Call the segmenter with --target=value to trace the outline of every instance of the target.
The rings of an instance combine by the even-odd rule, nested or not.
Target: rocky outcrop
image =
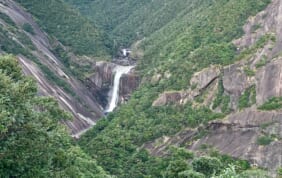
[[[216,79],[217,79],[220,74],[220,70],[219,66],[211,66],[211,67],[204,69],[201,71],[194,74],[190,81],[190,85],[193,86],[195,86],[198,91],[199,89],[199,91],[204,89],[208,86]]]
[[[277,42],[274,48],[270,53],[266,53],[268,57],[272,56],[272,57],[278,53],[282,47],[282,26],[281,22],[282,14],[282,5],[280,0],[272,0],[272,3],[265,9],[253,17],[250,17],[247,22],[244,26],[243,29],[245,33],[243,37],[238,39],[233,42],[240,50],[244,49],[245,47],[249,47],[255,44],[260,38],[266,34],[276,34],[277,36]]]
[[[140,83],[140,79],[139,75],[138,75],[133,71],[135,70],[131,70],[131,72],[127,74],[122,75],[121,80],[120,78],[119,95],[121,99],[121,102],[123,102],[128,100],[130,95],[133,91],[137,89]]]
[[[112,89],[113,81],[115,73],[114,71],[117,66],[117,64],[108,62],[106,62],[100,61],[102,62],[97,62],[95,68],[95,73],[89,77],[87,78],[86,83],[88,87],[91,91],[93,95],[104,108],[107,106],[109,97],[109,91]],[[128,100],[131,93],[138,87],[140,82],[140,77],[134,72],[134,68],[127,74],[123,74],[120,79],[119,94],[119,102],[124,102]]]
[[[186,129],[171,137],[163,137],[153,142],[150,142],[144,145],[144,148],[148,149],[150,153],[156,156],[162,156],[168,154],[168,147],[174,145],[174,146],[187,145],[185,148],[196,151],[201,150],[202,145],[206,145],[219,151],[220,153],[243,159],[248,160],[254,165],[261,167],[267,168],[270,170],[275,171],[278,167],[282,166],[282,113],[276,112],[268,112],[258,111],[254,109],[247,109],[245,111],[231,115],[225,120],[219,120],[210,122],[207,126],[196,129]],[[261,145],[257,143],[260,136],[270,136],[274,137],[272,142],[266,145]],[[196,136],[202,130],[209,134],[199,139]]]
[[[278,97],[282,96],[282,58],[276,59],[278,60],[273,61],[264,67],[258,72],[256,76],[257,82],[257,89],[256,87],[257,97],[256,95],[257,104],[260,105],[267,101],[269,99],[273,97]]]
[[[249,160],[253,164],[258,166],[267,168],[274,171],[279,167],[282,166],[282,146],[282,132],[282,113],[274,112],[263,112],[255,110],[249,109],[240,113],[234,114],[229,117],[226,121],[215,121],[210,123],[207,128],[210,133],[206,136],[198,140],[191,145],[189,149],[195,150],[199,149],[202,144],[210,145],[218,150],[223,154],[228,154],[234,157]],[[269,137],[275,137],[271,143],[266,145],[258,145],[258,138],[265,135]]]
[[[183,102],[183,100],[182,99],[187,97],[187,93],[184,91],[171,91],[169,92],[165,92],[161,94],[160,95],[153,103],[152,106],[162,106],[170,104],[182,104]]]
[[[114,75],[113,71],[116,66],[116,64],[107,62],[97,62],[95,68],[95,73],[87,78],[85,83],[93,95],[101,105],[105,108],[108,102],[108,93],[111,87],[113,81],[113,77]]]
[[[53,53],[53,44],[60,44],[62,49],[67,49],[63,46],[53,37],[52,38],[38,26],[31,15],[28,13],[20,6],[12,0],[2,0],[0,4],[0,12],[5,14],[10,17],[15,24],[16,25],[12,27],[7,24],[3,23],[3,29],[7,30],[13,41],[24,48],[28,49],[29,47],[20,42],[17,32],[24,33],[30,40],[34,49],[29,51],[31,54],[27,56],[18,55],[18,59],[23,69],[24,74],[31,76],[37,81],[40,95],[54,97],[62,108],[71,113],[73,117],[73,121],[64,121],[64,124],[68,126],[70,133],[74,136],[78,136],[83,132],[93,126],[97,120],[103,116],[102,108],[97,101],[83,83],[70,73],[66,73],[67,69],[55,53]],[[29,24],[33,30],[33,33],[27,32],[23,30],[23,24]],[[78,58],[74,54],[68,53],[73,58]],[[48,40],[52,39],[52,43]]]
[[[239,64],[234,64],[224,68],[223,75],[223,86],[225,91],[233,95],[240,96],[243,91],[247,88],[248,88],[248,80],[247,76],[242,69],[242,66]]]
[[[187,90],[183,91],[167,91],[163,93],[153,102],[152,106],[162,106],[170,104],[185,104],[201,94],[201,92],[210,86],[214,83],[217,83],[217,78],[218,78],[220,74],[220,70],[219,66],[212,66],[208,68],[206,68],[198,72],[193,75],[190,81],[190,86],[192,87]],[[156,75],[150,80],[155,82],[159,80],[160,76]]]

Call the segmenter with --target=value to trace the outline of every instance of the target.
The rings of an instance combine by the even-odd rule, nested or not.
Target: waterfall
[[[113,72],[115,72],[113,87],[111,91],[110,97],[110,101],[106,110],[104,111],[107,112],[112,112],[114,110],[118,103],[119,99],[119,91],[120,79],[124,73],[125,74],[126,74],[130,72],[130,70],[135,66],[122,66],[118,65],[114,68]]]

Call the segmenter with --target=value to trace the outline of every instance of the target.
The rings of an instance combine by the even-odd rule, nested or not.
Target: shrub
[[[270,99],[258,108],[258,109],[263,110],[272,110],[281,109],[282,107],[282,97],[274,97]]]
[[[33,28],[30,24],[26,23],[24,23],[22,27],[24,30],[25,31],[31,34],[35,34]]]
[[[206,176],[210,176],[214,174],[218,174],[221,170],[223,166],[222,165],[221,161],[217,158],[209,157],[201,157],[197,159],[195,159],[192,163],[193,169],[194,171],[202,173],[206,175]]]
[[[257,144],[260,145],[269,145],[273,140],[274,139],[269,136],[262,136],[257,139]]]
[[[186,171],[181,172],[178,174],[178,178],[205,178],[205,175],[201,173],[196,172],[192,170],[188,170]]]

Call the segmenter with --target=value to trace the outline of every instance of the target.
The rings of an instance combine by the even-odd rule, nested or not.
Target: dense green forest
[[[50,0],[46,1],[42,0],[28,0],[30,1],[22,0],[15,0],[19,3],[24,7],[36,18],[38,23],[45,31],[54,36],[61,42],[65,45],[71,48],[76,54],[83,55],[91,55],[95,56],[106,55],[111,52],[112,48],[112,43],[105,32],[97,28],[85,18],[79,14],[79,12],[69,6],[61,0]]]
[[[140,39],[135,32],[141,32],[141,38],[146,37],[141,43],[140,48],[144,53],[144,57],[138,61],[138,69],[143,78],[147,79],[142,85],[131,97],[130,101],[115,112],[99,122],[96,126],[82,137],[79,143],[83,150],[91,155],[96,155],[99,163],[110,173],[119,177],[193,177],[187,174],[192,171],[201,173],[208,177],[212,176],[204,170],[191,169],[185,156],[174,158],[173,154],[165,158],[157,158],[149,156],[147,152],[139,149],[144,143],[165,135],[172,135],[184,128],[188,127],[192,128],[206,123],[210,120],[224,117],[226,113],[214,113],[208,108],[203,107],[198,109],[192,108],[190,103],[183,106],[170,106],[152,107],[152,103],[161,92],[169,90],[179,90],[188,88],[191,75],[195,72],[212,64],[228,65],[239,59],[236,50],[231,41],[243,35],[242,27],[248,17],[254,15],[265,7],[271,1],[267,0],[221,0],[217,1],[199,0],[182,1],[173,2],[163,1],[153,1],[140,3],[132,9],[133,1],[123,2],[101,3],[96,6],[95,1],[87,1],[80,3],[72,1],[74,5],[80,8],[81,12],[110,32],[117,39],[123,36],[124,44]],[[108,11],[113,10],[112,13],[106,13],[103,20],[99,17],[101,22],[94,18],[105,6]],[[150,81],[150,77],[161,73],[162,79],[156,83]],[[107,18],[112,20],[111,15],[121,17],[109,23],[104,23],[112,26],[103,26],[103,22],[107,22]],[[134,15],[118,16],[125,11],[118,11],[118,8],[126,8],[125,13],[130,12]],[[221,174],[228,164],[223,164],[219,171],[213,173]],[[149,19],[157,20],[152,24],[148,24]],[[170,169],[174,169],[175,173],[166,172]],[[170,168],[175,164],[180,164],[175,168]],[[179,173],[185,171],[187,175]],[[168,73],[170,77],[165,78]],[[225,100],[217,100],[221,102]],[[98,7],[96,12],[95,7]]]
[[[70,119],[70,115],[59,109],[57,101],[49,97],[38,97],[36,83],[30,78],[23,76],[21,69],[16,60],[13,56],[0,56],[0,120],[0,177],[6,178],[7,177],[71,177],[75,178],[80,177],[108,177],[102,168],[97,165],[96,161],[84,153],[79,147],[74,145],[65,127],[57,123],[63,119]]]
[[[122,46],[129,46],[137,41],[141,42],[135,49],[141,52],[143,57],[137,60],[137,72],[143,79],[140,87],[132,95],[128,103],[122,106],[99,121],[95,127],[87,132],[77,141],[72,140],[63,126],[57,123],[63,119],[71,119],[68,114],[59,109],[58,103],[51,98],[38,96],[35,82],[31,79],[22,75],[21,70],[13,56],[0,56],[0,177],[107,177],[111,175],[122,178],[228,178],[266,177],[266,171],[253,168],[247,161],[233,158],[227,155],[222,155],[215,149],[203,146],[200,155],[186,150],[184,145],[177,147],[171,147],[168,154],[162,157],[153,156],[146,150],[142,148],[144,144],[160,137],[173,135],[185,128],[194,128],[204,125],[211,120],[224,118],[229,113],[229,108],[216,113],[207,107],[194,108],[191,103],[179,106],[172,105],[156,107],[152,107],[152,103],[161,92],[187,89],[192,74],[212,64],[223,65],[230,64],[242,58],[231,41],[243,35],[242,28],[248,17],[252,16],[264,9],[270,0],[149,0],[126,0],[122,1],[112,0],[47,0],[15,0],[29,11],[43,29],[79,55],[106,56],[114,53],[116,49]],[[26,44],[30,44],[28,48],[23,48],[9,38],[7,29],[0,28],[0,36],[1,50],[15,54],[24,54],[40,66],[42,70],[48,71],[29,52],[34,48],[31,42],[21,33]],[[260,108],[264,110],[270,110],[274,108],[281,108],[280,98],[274,98]],[[251,105],[246,101],[254,95],[252,86],[240,100],[240,109]],[[68,91],[68,86],[49,72],[46,76]],[[218,95],[213,105],[224,105],[223,89],[219,88]],[[0,14],[1,18],[14,27],[13,21],[4,15]],[[152,82],[151,78],[156,75],[162,76],[158,82]],[[33,33],[33,29],[26,25],[22,28],[29,33]],[[208,133],[198,132],[197,139]],[[219,86],[223,85],[220,80]]]

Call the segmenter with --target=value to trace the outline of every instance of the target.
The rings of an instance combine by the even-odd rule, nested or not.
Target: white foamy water
[[[135,66],[121,66],[117,65],[114,69],[115,74],[114,78],[113,89],[111,90],[112,92],[110,96],[111,97],[110,100],[109,104],[105,112],[112,112],[114,110],[118,103],[119,95],[119,91],[120,79],[124,73],[125,74],[126,74],[130,72],[130,70]]]

